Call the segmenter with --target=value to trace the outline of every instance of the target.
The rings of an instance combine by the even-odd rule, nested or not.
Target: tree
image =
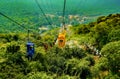
[[[120,60],[119,62],[120,58],[120,41],[116,41],[118,42],[111,42],[104,46],[101,51],[102,55],[106,57],[107,58],[109,62],[108,61],[109,68],[112,72],[114,74],[119,73],[120,67]]]
[[[91,76],[91,72],[89,66],[88,67],[89,63],[89,62],[83,59],[80,60],[75,58],[71,58],[73,59],[68,59],[70,60],[66,61],[66,74],[69,74],[71,76],[78,76],[79,78],[80,79],[85,79],[90,77]]]
[[[120,39],[120,29],[116,29],[118,30],[113,30],[109,33],[108,38],[109,41],[111,42],[115,41],[119,41]]]
[[[98,49],[101,49],[103,46],[104,45],[107,43],[107,40],[106,40],[108,36],[109,30],[109,26],[107,26],[105,22],[103,22],[99,23],[99,24],[94,26],[92,30],[92,34],[95,39],[96,39],[95,43],[96,43]]]

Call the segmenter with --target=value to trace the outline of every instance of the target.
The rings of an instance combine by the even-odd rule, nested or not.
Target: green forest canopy
[[[35,30],[38,30],[38,28],[43,26],[48,28],[52,28],[57,26],[57,27],[61,25],[62,20],[61,19],[63,8],[63,0],[38,0],[39,3],[50,21],[53,25],[54,26],[50,26],[46,20],[45,19],[40,10],[36,4],[34,0],[1,0],[0,5],[0,12],[1,12],[7,15],[18,22],[24,25],[25,25],[25,27]],[[73,24],[71,25],[82,24],[88,23],[94,21],[95,21],[98,16],[107,15],[113,13],[119,13],[120,11],[120,9],[119,0],[91,0],[93,1],[89,0],[67,0],[66,9],[66,14],[65,12],[66,20],[66,24]],[[18,32],[18,25],[15,24],[5,18],[1,16],[0,17],[1,21],[0,26],[1,27],[0,32],[7,32],[11,31],[14,32]],[[72,20],[71,18],[70,20],[70,16],[73,16]],[[21,29],[20,31],[22,31]]]

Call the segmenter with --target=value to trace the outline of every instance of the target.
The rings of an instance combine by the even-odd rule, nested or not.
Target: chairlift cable
[[[16,21],[6,15],[1,12],[0,11],[0,15],[1,15],[13,22],[20,26],[24,29],[27,29],[25,27]]]
[[[45,14],[43,10],[38,2],[38,0],[35,0],[35,1],[42,13],[45,18],[49,24],[49,25],[53,26],[52,25]]]
[[[48,10],[46,11],[51,13],[47,13],[49,14],[52,14],[51,10],[52,12],[53,8],[52,10],[52,5],[49,4],[51,4],[51,0],[49,0],[46,2],[47,8],[46,10]],[[52,17],[48,15],[48,18],[49,20],[52,24],[53,26]]]
[[[21,26],[22,29],[26,31],[28,31],[28,42],[29,40],[29,33],[31,30],[34,34],[35,32],[31,29],[24,28],[26,27],[24,26],[11,18],[10,17],[6,15],[1,12],[0,11],[0,15],[1,15],[11,21],[20,26]]]
[[[63,29],[65,29],[65,14],[66,4],[66,0],[64,0],[63,12]]]
[[[55,10],[52,3],[52,0],[49,0],[51,5],[50,4],[51,8],[51,9],[53,12],[54,14],[54,10]]]

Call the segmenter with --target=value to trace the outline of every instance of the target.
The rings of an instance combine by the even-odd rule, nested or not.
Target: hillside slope
[[[60,48],[56,45],[53,44],[55,37],[55,35],[58,35],[58,28],[50,30],[41,35],[34,34],[30,33],[30,39],[35,45],[35,53],[31,61],[26,56],[26,46],[27,34],[23,33],[18,33],[0,34],[0,41],[1,39],[0,46],[1,44],[0,51],[0,78],[5,79],[111,79],[109,78],[115,79],[119,79],[120,77],[120,61],[117,60],[120,60],[120,14],[111,14],[111,15],[99,17],[96,22],[93,22],[89,24],[85,25],[80,25],[72,27],[69,27],[69,29],[70,35],[66,35],[66,41],[72,41],[72,40],[77,44],[73,44],[73,46],[66,45],[64,48]],[[90,48],[91,46],[99,50],[99,53],[101,53],[101,57],[95,56],[98,54],[93,54],[94,50]],[[83,45],[86,46],[84,50],[84,48],[80,48],[79,45]]]

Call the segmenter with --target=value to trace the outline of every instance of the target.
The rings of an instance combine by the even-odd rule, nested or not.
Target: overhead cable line
[[[51,8],[51,9],[53,12],[54,14],[54,10],[55,10],[53,6],[52,0],[49,0],[51,5],[50,4]]]
[[[6,18],[18,25],[22,27],[21,28],[25,29],[23,30],[28,30],[26,27],[14,20],[8,16],[4,14],[1,12],[0,11],[0,15],[1,15]],[[33,29],[28,29],[31,30]]]
[[[13,22],[20,26],[25,30],[28,30],[28,42],[29,40],[29,32],[30,30],[26,28],[22,25],[16,21],[12,19],[6,15],[0,12],[0,16],[1,15]]]
[[[22,29],[28,32],[28,42],[29,40],[29,35],[30,31],[31,31],[36,34],[37,33],[32,30],[33,29],[28,29],[24,26],[11,18],[1,12],[0,11],[0,15],[1,15],[13,22],[18,25],[21,26]]]
[[[50,13],[48,13],[48,17],[50,23],[51,21],[53,26],[52,18],[51,15],[49,15],[50,14],[52,14],[52,9],[53,11],[52,6],[51,4],[50,6],[51,2],[50,4],[51,0],[46,1],[44,0],[46,4],[45,7],[47,4],[46,11]]]
[[[66,4],[66,0],[64,0],[63,12],[63,23],[62,21],[63,25],[63,28],[65,28],[65,12]]]
[[[36,3],[41,11],[43,15],[49,24],[49,25],[53,26],[52,25],[45,14],[38,1],[39,0],[35,0],[36,2]]]
[[[12,19],[6,15],[0,12],[0,16],[1,15],[13,22],[20,26],[24,29],[28,29],[23,26],[23,25]]]

